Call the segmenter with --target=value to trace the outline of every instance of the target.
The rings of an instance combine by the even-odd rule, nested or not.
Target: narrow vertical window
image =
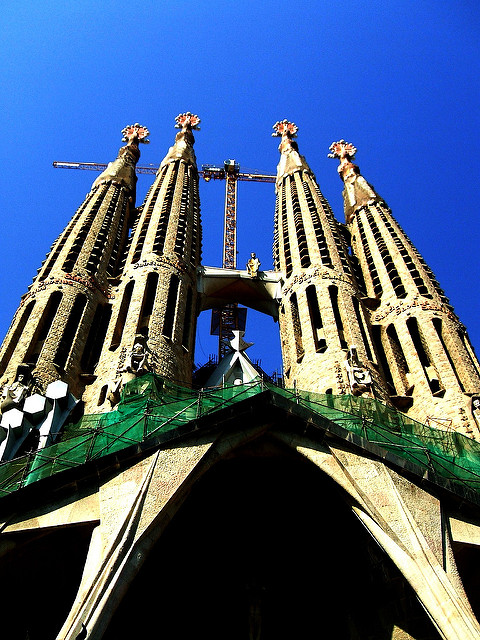
[[[28,320],[35,304],[35,300],[32,300],[23,310],[21,317],[6,349],[0,365],[0,374],[4,372],[7,365],[17,345]]]
[[[121,341],[126,320],[132,296],[134,285],[134,281],[132,280],[126,285],[123,296],[115,327],[112,338],[112,341],[110,346],[110,350],[115,350],[119,345]]]
[[[458,383],[464,393],[465,389],[456,366],[451,356],[444,339],[443,332],[443,324],[441,318],[433,318],[432,322],[443,348],[444,352],[455,375]]]
[[[373,355],[371,350],[369,337],[366,330],[364,322],[364,318],[361,309],[359,300],[356,297],[352,296],[352,301],[358,325],[362,336],[362,340],[365,347],[366,353],[368,360],[373,361]]]
[[[76,334],[86,305],[87,299],[83,293],[76,296],[76,297],[63,331],[63,333],[54,358],[54,363],[63,370],[66,365],[74,343]]]
[[[290,301],[292,320],[292,324],[294,333],[297,361],[300,361],[304,354],[303,342],[302,337],[302,331],[299,312],[298,305],[297,297],[295,293],[290,296]]]
[[[166,306],[165,315],[163,326],[162,334],[166,337],[171,339],[173,335],[173,332],[177,303],[179,287],[179,278],[175,274],[171,276]]]
[[[148,334],[148,328],[155,301],[159,277],[157,273],[149,273],[147,279],[141,311],[137,328],[137,332],[140,333]]]
[[[192,290],[189,286],[187,293],[184,322],[182,340],[182,344],[187,350],[190,345],[190,336],[192,321]]]
[[[338,335],[340,340],[340,344],[342,349],[347,349],[347,343],[344,334],[344,327],[338,301],[338,288],[335,286],[329,286],[328,289],[329,293],[336,325]]]
[[[29,348],[25,359],[27,363],[34,365],[37,362],[45,340],[49,332],[62,298],[62,292],[56,291],[51,295],[45,308],[36,331]]]
[[[415,318],[409,318],[406,323],[412,340],[414,344],[418,357],[423,369],[426,378],[428,382],[433,395],[440,396],[444,394],[444,389],[437,373],[431,359],[428,348],[418,326],[417,319]]]
[[[372,336],[377,354],[388,386],[391,392],[395,395],[400,395],[397,390],[392,374],[389,361],[385,352],[381,336],[381,325],[372,325]]]
[[[314,285],[309,285],[306,289],[306,294],[312,330],[316,352],[323,353],[327,350],[327,345],[324,336],[323,324],[319,307],[316,289]]]
[[[93,373],[100,356],[111,315],[112,307],[109,305],[98,304],[91,324],[90,329],[84,348],[81,361],[81,368],[84,373]]]

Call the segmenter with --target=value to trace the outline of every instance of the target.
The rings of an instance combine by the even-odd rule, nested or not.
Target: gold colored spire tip
[[[186,112],[178,115],[175,119],[176,123],[175,127],[184,130],[189,129],[200,130],[199,125],[201,121],[198,116],[190,112]]]
[[[348,158],[348,159],[353,160],[357,151],[357,149],[353,144],[349,143],[342,139],[340,141],[334,142],[329,147],[330,152],[327,157],[332,158],[338,158],[341,160]]]

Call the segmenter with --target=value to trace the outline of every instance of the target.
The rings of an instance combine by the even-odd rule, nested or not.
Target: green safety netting
[[[116,409],[107,413],[84,416],[78,423],[67,425],[57,443],[31,454],[0,464],[0,496],[9,494],[26,485],[153,438],[160,444],[191,432],[199,418],[266,391],[270,392],[272,400],[308,422],[313,428],[332,430],[343,438],[355,433],[358,442],[377,446],[412,464],[422,476],[427,471],[429,480],[446,480],[480,497],[480,444],[460,434],[423,425],[373,399],[346,395],[338,396],[283,389],[259,380],[250,384],[197,391],[182,387],[164,380],[153,374],[146,374],[127,383],[123,390],[121,400]]]

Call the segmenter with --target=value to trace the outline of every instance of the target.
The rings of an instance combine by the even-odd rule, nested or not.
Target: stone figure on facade
[[[141,334],[136,334],[132,348],[127,353],[122,367],[118,369],[116,378],[109,386],[109,391],[107,397],[112,407],[119,403],[121,391],[125,384],[136,377],[144,374],[151,370],[149,362],[149,349],[148,349],[145,336]]]
[[[472,412],[478,427],[480,427],[480,396],[474,396],[472,399]]]
[[[246,264],[246,268],[249,276],[252,277],[257,277],[258,275],[259,268],[261,263],[257,256],[256,256],[255,252],[252,252],[250,257]]]
[[[4,413],[10,409],[15,408],[21,408],[26,397],[31,394],[31,374],[29,366],[22,363],[17,369],[17,370],[14,382],[10,385],[6,383],[3,388],[1,397],[0,412]]]
[[[355,346],[351,346],[348,351],[347,358],[345,363],[349,384],[353,395],[360,395],[366,392],[371,392],[372,380],[370,372],[364,367],[359,362],[357,350]]]

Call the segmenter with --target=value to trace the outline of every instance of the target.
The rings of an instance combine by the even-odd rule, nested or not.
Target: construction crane
[[[199,174],[207,183],[211,180],[225,180],[226,184],[225,195],[223,253],[222,268],[236,270],[236,237],[237,183],[241,181],[275,183],[276,176],[253,171],[249,172],[240,172],[240,166],[234,159],[224,160],[223,166],[207,164],[203,164]],[[239,309],[235,302],[222,308],[212,309],[211,334],[219,336],[219,348],[218,353],[219,361],[227,352],[228,348],[227,339],[233,336],[232,331],[236,329],[244,330],[246,319],[246,309]],[[71,162],[54,161],[52,167],[57,168],[104,171],[108,165],[103,163]],[[159,167],[152,165],[135,167],[138,174],[156,174]]]

